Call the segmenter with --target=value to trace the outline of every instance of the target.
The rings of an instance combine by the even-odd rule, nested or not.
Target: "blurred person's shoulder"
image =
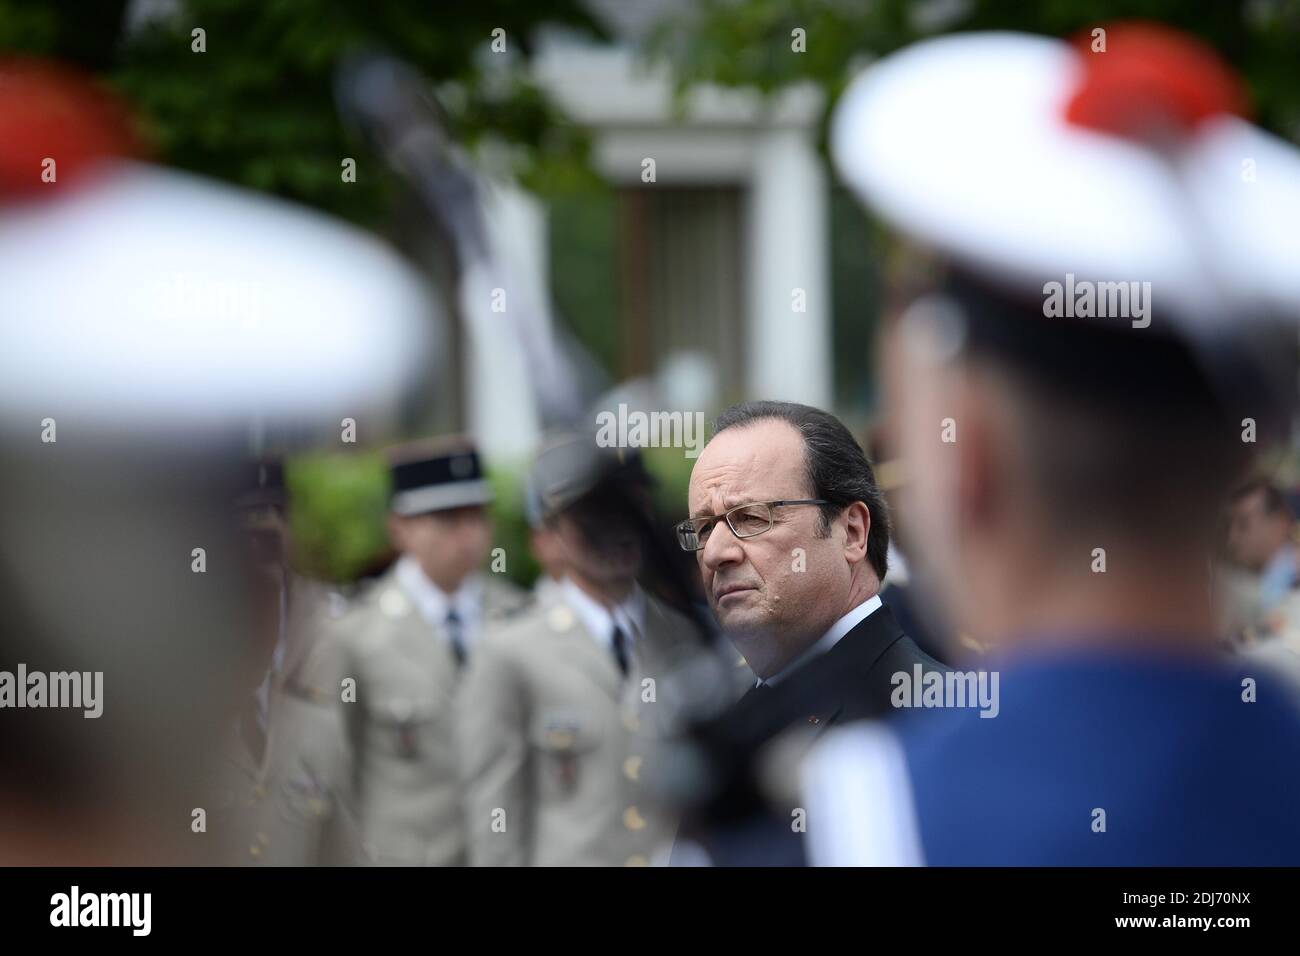
[[[1241,658],[1244,665],[1249,666],[1256,664],[1262,665],[1269,673],[1281,678],[1292,692],[1298,702],[1300,699],[1300,649],[1281,638],[1271,638],[1242,649]]]
[[[814,855],[819,863],[969,865],[1230,865],[1269,863],[1294,865],[1300,846],[1300,827],[1280,801],[1259,795],[1291,793],[1300,782],[1300,708],[1293,690],[1260,661],[1203,658],[1195,660],[1097,654],[1004,664],[997,710],[986,715],[971,707],[913,711],[834,732],[805,770],[805,784],[821,803],[819,813],[836,815],[835,835],[848,849],[822,845]],[[1125,840],[1104,839],[1106,816],[1122,827],[1132,820],[1145,821],[1141,830],[1125,829]],[[914,834],[908,853],[896,856],[898,832]],[[861,805],[893,808],[867,816]],[[1189,839],[1191,819],[1200,827]]]
[[[1069,778],[1079,765],[1097,759],[1117,773],[1122,766],[1134,781],[1159,772],[1171,776],[1198,773],[1206,753],[1231,754],[1233,763],[1245,759],[1245,753],[1300,752],[1300,694],[1293,682],[1300,660],[1281,648],[1274,654],[1186,659],[1139,654],[1120,655],[1084,654],[1009,664],[989,661],[981,672],[953,672],[953,677],[982,673],[1001,677],[994,686],[995,709],[985,712],[973,707],[911,710],[888,723],[903,743],[913,770],[942,776],[954,767],[965,767],[975,778],[978,765],[991,761],[1012,776]],[[1058,745],[1067,737],[1073,742],[1068,749]]]
[[[496,605],[485,608],[485,626],[482,639],[483,647],[494,655],[505,656],[527,655],[543,635],[565,633],[577,624],[577,618],[557,593],[538,595],[516,588],[508,582],[500,582],[508,589],[498,596]],[[489,578],[489,587],[494,583]]]
[[[326,624],[330,621],[339,619],[351,608],[352,602],[342,589],[334,584],[294,572],[288,576],[288,610],[291,620],[300,620],[318,624]]]
[[[319,669],[350,655],[368,655],[381,650],[419,618],[414,602],[400,585],[392,568],[362,587],[350,601],[335,605],[333,613],[316,618],[321,628],[309,659]]]
[[[697,636],[697,625],[678,609],[655,595],[646,593],[647,617],[647,629],[654,623],[656,616],[665,627],[665,635],[674,640],[695,640]]]
[[[289,697],[317,703],[325,702],[329,697],[323,682],[324,662],[329,652],[328,645],[339,622],[346,617],[350,606],[347,598],[339,588],[333,584],[291,572],[287,582],[285,612],[286,641],[283,668],[286,689]]]
[[[646,653],[671,658],[681,655],[686,655],[698,650],[703,645],[699,627],[685,614],[656,596],[646,593],[645,637],[650,646],[646,648]]]
[[[534,602],[533,595],[502,574],[496,573],[484,574],[483,599],[485,620],[490,623],[507,623],[529,608]]]

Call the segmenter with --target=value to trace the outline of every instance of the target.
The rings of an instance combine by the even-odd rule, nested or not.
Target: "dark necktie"
[[[463,667],[466,659],[466,650],[464,644],[462,622],[454,608],[448,612],[445,623],[452,651],[458,668]]]
[[[626,677],[629,670],[629,664],[627,640],[627,635],[615,621],[612,634],[612,647],[615,661],[622,675]]]

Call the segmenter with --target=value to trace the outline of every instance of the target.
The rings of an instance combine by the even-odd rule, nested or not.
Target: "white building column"
[[[831,406],[833,392],[831,353],[832,341],[829,269],[828,183],[809,128],[782,127],[758,133],[749,194],[748,289],[751,322],[746,343],[746,394],[754,398],[797,401],[824,408]],[[796,289],[803,290],[803,311],[797,311]]]
[[[484,184],[483,198],[485,225],[500,270],[488,276],[470,276],[461,304],[468,314],[466,397],[467,427],[486,457],[494,459],[520,459],[533,452],[540,436],[540,421],[530,377],[533,373],[517,323],[537,323],[538,328],[550,331],[547,222],[545,211],[537,199],[513,184]],[[492,312],[492,292],[498,287],[504,290],[507,314]]]

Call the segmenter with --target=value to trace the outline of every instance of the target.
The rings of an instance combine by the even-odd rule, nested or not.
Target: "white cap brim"
[[[1204,315],[1206,302],[1266,299],[1290,308],[1300,305],[1299,244],[1285,240],[1300,210],[1300,162],[1293,148],[1230,116],[1204,124],[1178,164],[1182,172],[1151,148],[1067,123],[1064,108],[1084,69],[1080,54],[1061,40],[1011,33],[952,35],[919,43],[880,61],[851,84],[838,105],[831,132],[831,149],[838,172],[859,197],[896,228],[991,278],[1028,291],[1067,274],[1093,281],[1150,281],[1160,302],[1187,316]],[[1254,181],[1243,178],[1242,159],[1258,157]]]
[[[429,334],[437,313],[420,277],[396,252],[370,233],[299,206],[167,169],[124,162],[92,183],[61,196],[8,208],[0,222],[0,321],[5,343],[0,353],[0,403],[13,417],[65,413],[102,423],[164,425],[252,415],[275,417],[346,415],[387,406],[398,398],[431,353]]]

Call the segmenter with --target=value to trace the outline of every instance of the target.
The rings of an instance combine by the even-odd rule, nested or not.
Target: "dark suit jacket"
[[[913,673],[914,664],[921,664],[923,671],[947,672],[948,668],[919,648],[901,629],[888,607],[882,605],[841,638],[833,647],[774,686],[751,690],[720,719],[716,732],[736,745],[758,746],[793,724],[800,723],[821,728],[854,720],[883,716],[891,711],[892,677],[899,672]]]
[[[825,652],[773,686],[753,689],[715,721],[697,730],[697,739],[713,770],[714,792],[685,831],[704,846],[716,864],[797,863],[802,855],[798,840],[791,840],[790,817],[767,806],[756,781],[757,758],[764,745],[786,729],[798,726],[812,727],[817,734],[830,726],[860,719],[880,717],[892,712],[893,675],[901,671],[912,675],[918,663],[924,671],[946,672],[950,669],[921,650],[901,629],[888,608],[882,605]]]

